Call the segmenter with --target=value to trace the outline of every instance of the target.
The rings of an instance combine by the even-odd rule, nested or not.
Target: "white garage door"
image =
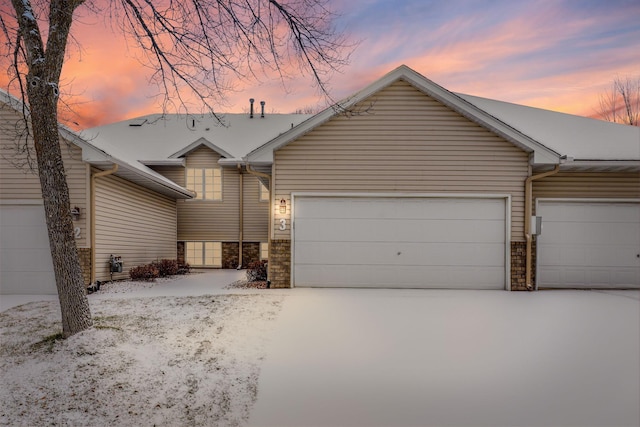
[[[538,287],[585,288],[640,287],[640,203],[621,203],[589,201],[565,201],[539,200],[536,214],[542,217],[543,224],[542,233],[537,240],[537,277]]]
[[[502,198],[394,198],[294,196],[293,264],[293,286],[326,287],[343,287],[442,288],[505,289],[506,201]]]
[[[43,205],[0,205],[0,294],[56,294],[56,288],[45,220]]]

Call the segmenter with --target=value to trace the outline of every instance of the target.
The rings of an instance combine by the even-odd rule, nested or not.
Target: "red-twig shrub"
[[[134,267],[129,270],[129,275],[132,280],[141,280],[150,281],[154,280],[159,277],[160,274],[158,268],[152,264],[143,265]]]
[[[261,261],[257,261],[251,262],[248,266],[246,275],[249,282],[258,281],[267,281],[267,269],[268,263],[266,259]]]

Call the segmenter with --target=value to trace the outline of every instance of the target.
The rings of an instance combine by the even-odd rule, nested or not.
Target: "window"
[[[222,267],[222,255],[221,242],[186,242],[185,255],[186,260],[191,266],[200,267]]]
[[[222,200],[222,177],[220,168],[186,168],[186,187],[190,190],[196,192],[196,200]]]
[[[265,260],[268,259],[269,254],[268,251],[268,247],[269,247],[268,243],[260,243],[260,258],[261,260]]]
[[[260,200],[261,202],[265,201],[269,201],[270,197],[269,196],[269,191],[265,185],[261,182],[259,182],[260,188]]]

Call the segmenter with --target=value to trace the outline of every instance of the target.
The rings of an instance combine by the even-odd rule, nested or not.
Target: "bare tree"
[[[4,2],[0,6],[0,27],[6,38],[7,54],[0,56],[0,63],[7,68],[12,79],[11,87],[16,88],[24,101],[24,113],[27,135],[33,139],[45,210],[56,281],[62,314],[63,335],[67,337],[91,326],[92,322],[74,239],[68,191],[61,154],[58,123],[58,111],[61,103],[60,80],[64,62],[69,59],[67,49],[72,38],[70,31],[79,10],[107,16],[116,31],[122,31],[137,44],[140,62],[150,69],[151,81],[158,85],[163,110],[185,110],[194,106],[187,101],[195,97],[203,108],[215,114],[213,101],[220,101],[231,87],[232,79],[259,78],[270,72],[276,72],[281,79],[303,72],[309,75],[320,93],[328,96],[327,78],[346,63],[352,46],[348,46],[344,35],[334,27],[336,15],[327,7],[328,0],[117,0],[101,2],[86,2],[82,0],[11,0],[12,8]]]
[[[607,93],[600,95],[599,102],[599,114],[603,119],[613,122],[636,126],[640,126],[640,77],[633,79],[628,77],[624,79],[616,77]]]

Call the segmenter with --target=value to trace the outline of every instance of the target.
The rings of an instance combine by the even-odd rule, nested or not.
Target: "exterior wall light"
[[[77,207],[73,207],[71,210],[72,219],[75,221],[79,220],[80,216],[80,208],[76,206]]]
[[[280,201],[280,209],[279,207],[280,214],[286,214],[286,205],[287,207],[286,201],[283,197]]]

